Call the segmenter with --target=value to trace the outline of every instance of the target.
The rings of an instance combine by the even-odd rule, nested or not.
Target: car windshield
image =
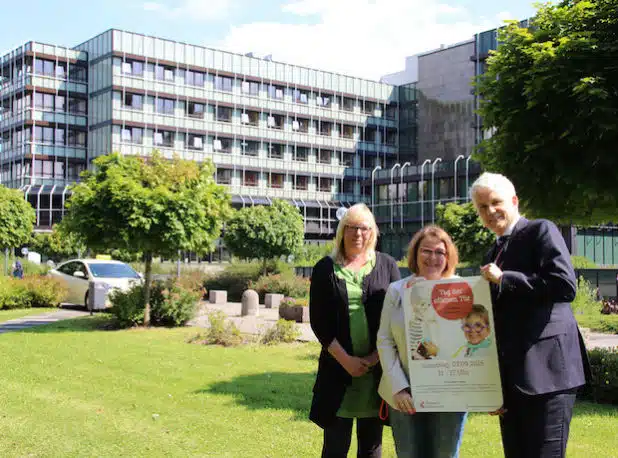
[[[90,263],[89,267],[94,277],[107,278],[139,278],[138,273],[134,270],[127,264],[107,263]]]

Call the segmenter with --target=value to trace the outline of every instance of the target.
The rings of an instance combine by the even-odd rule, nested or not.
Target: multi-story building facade
[[[331,239],[336,228],[335,209],[370,199],[370,189],[363,185],[376,165],[387,167],[399,161],[399,92],[393,85],[252,57],[116,30],[109,30],[71,49],[30,42],[3,57],[0,71],[0,120],[2,184],[21,188],[37,211],[37,227],[48,227],[62,218],[67,187],[96,157],[115,151],[130,155],[148,156],[155,148],[168,158],[174,154],[196,161],[211,159],[216,166],[216,181],[228,186],[235,206],[266,204],[276,197],[286,199],[298,206],[304,216],[307,239]]]

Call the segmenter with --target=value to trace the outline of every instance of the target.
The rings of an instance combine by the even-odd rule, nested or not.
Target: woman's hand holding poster
[[[405,315],[411,390],[416,410],[422,412],[494,411],[502,406],[502,394],[497,351],[495,341],[490,292],[488,284],[481,276],[433,281],[420,281],[403,291],[403,307]]]

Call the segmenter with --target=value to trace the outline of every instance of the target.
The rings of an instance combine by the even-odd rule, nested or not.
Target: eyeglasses
[[[430,257],[434,255],[437,257],[446,257],[447,255],[446,251],[442,250],[433,250],[422,248],[421,247],[420,252],[423,256]]]
[[[361,226],[351,225],[347,225],[346,224],[345,229],[350,232],[355,233],[358,231],[360,231],[362,235],[366,235],[371,231],[371,227]]]
[[[461,328],[465,333],[470,333],[473,331],[477,333],[481,332],[489,326],[478,323],[477,323],[473,325],[462,325]]]

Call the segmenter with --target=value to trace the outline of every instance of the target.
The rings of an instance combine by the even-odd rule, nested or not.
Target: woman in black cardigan
[[[321,259],[313,268],[310,292],[310,318],[312,328],[322,346],[310,414],[310,419],[324,429],[323,458],[346,458],[351,443],[353,419],[357,418],[358,457],[381,458],[382,424],[378,417],[380,399],[377,393],[381,372],[376,344],[376,338],[385,293],[390,283],[400,278],[399,270],[394,259],[385,254],[375,252],[378,229],[372,214],[365,204],[356,204],[348,210],[338,225],[333,255]]]

